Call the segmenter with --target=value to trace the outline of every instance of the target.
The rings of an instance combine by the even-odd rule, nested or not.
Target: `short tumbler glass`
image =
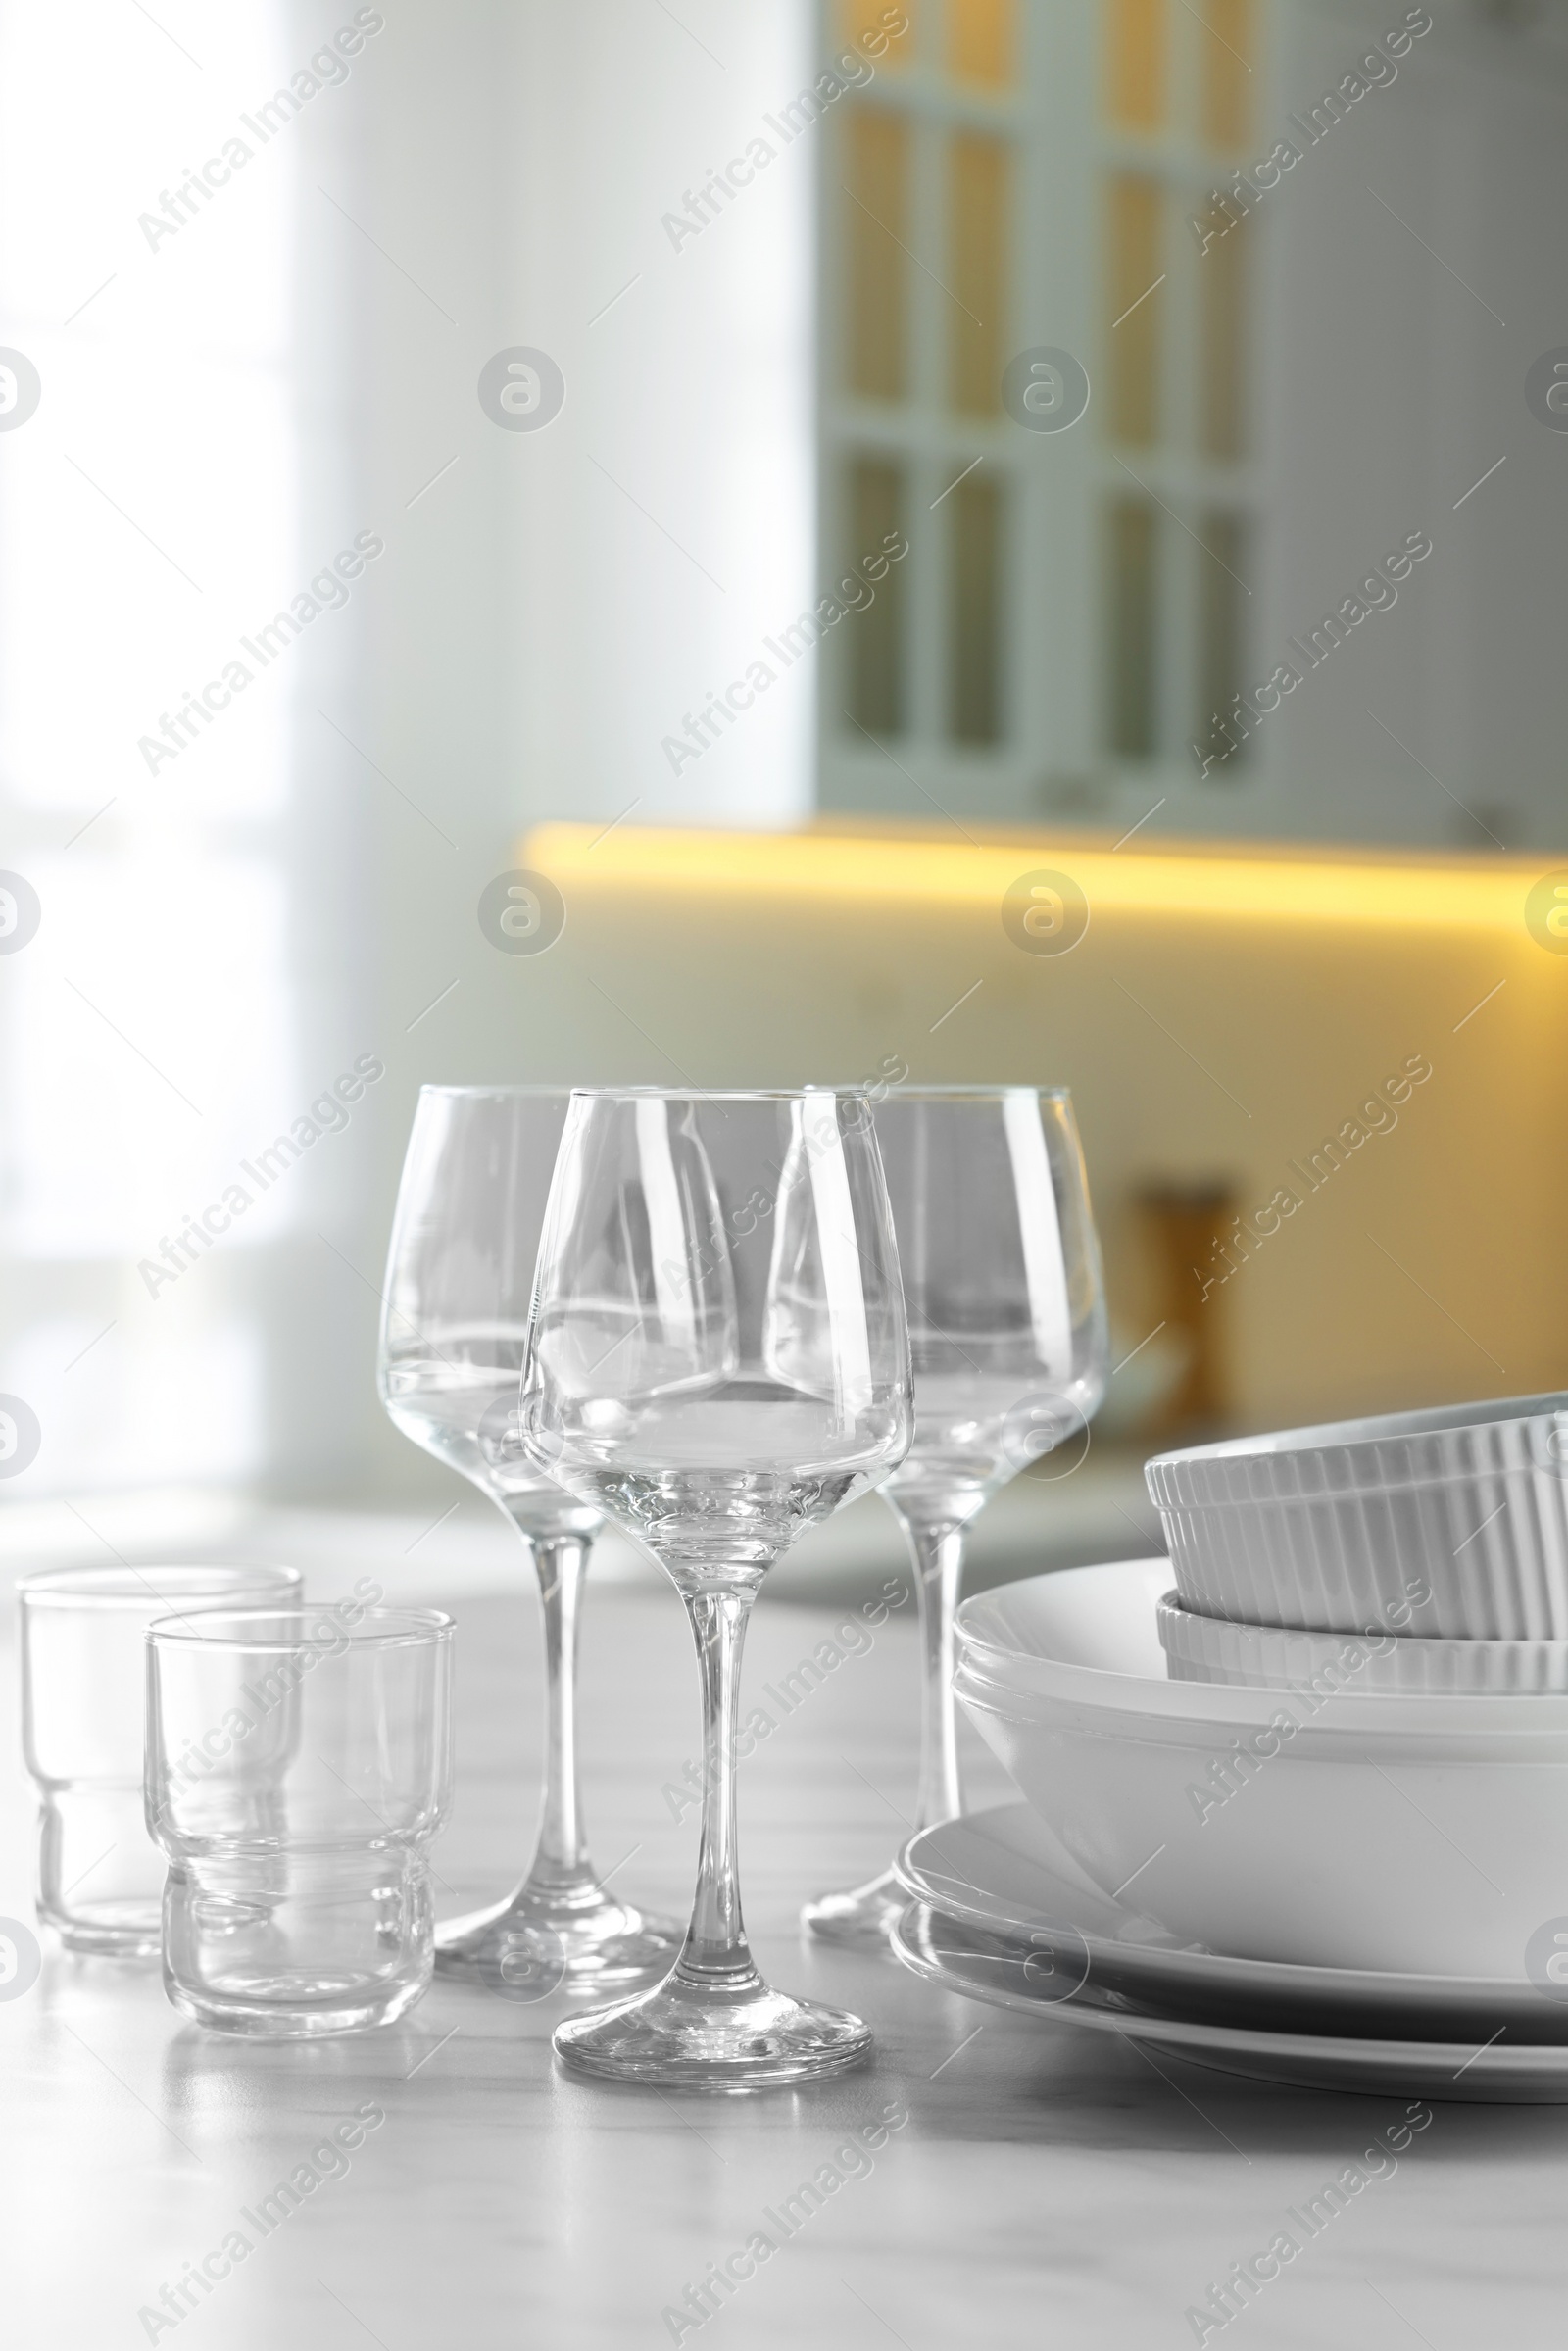
[[[433,1611],[347,1604],[222,1610],[160,1620],[147,1633],[146,1823],[170,1863],[164,1913],[164,1979],[170,2001],[185,2015],[216,2029],[268,2038],[309,2037],[389,2024],[419,2000],[432,1978],[434,1930],[427,1848],[450,1804],[452,1618]]]
[[[143,1803],[144,1639],[149,1623],[177,1610],[220,1604],[280,1603],[299,1596],[300,1571],[285,1566],[132,1566],[38,1571],[19,1581],[24,1761],[40,1794],[37,1905],[40,1922],[55,1929],[66,1947],[80,1952],[129,1958],[155,1956],[160,1951],[165,1861],[146,1834]]]

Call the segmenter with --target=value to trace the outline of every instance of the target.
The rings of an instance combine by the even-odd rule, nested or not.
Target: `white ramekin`
[[[1568,1640],[1568,1395],[1553,1394],[1304,1428],[1162,1455],[1148,1463],[1145,1477],[1163,1525],[1178,1592],[1190,1610],[1252,1625],[1354,1633],[1379,1625],[1395,1635],[1480,1641]]]
[[[1157,1611],[1158,1634],[1171,1677],[1177,1681],[1245,1687],[1308,1690],[1322,1695],[1402,1691],[1514,1695],[1568,1694],[1568,1641],[1396,1638],[1389,1632],[1323,1633],[1239,1623],[1188,1609],[1173,1591],[1160,1601]]]

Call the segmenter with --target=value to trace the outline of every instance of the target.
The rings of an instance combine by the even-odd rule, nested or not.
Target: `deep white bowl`
[[[1322,1696],[1387,1691],[1490,1694],[1568,1694],[1568,1641],[1529,1641],[1396,1638],[1392,1633],[1322,1633],[1238,1623],[1191,1610],[1173,1591],[1162,1597],[1156,1612],[1157,1632],[1173,1680],[1250,1687],[1307,1689]]]
[[[1145,1479],[1162,1520],[1178,1592],[1190,1609],[1246,1623],[1353,1633],[1374,1625],[1401,1635],[1479,1640],[1568,1640],[1568,1395],[1552,1394],[1298,1429],[1167,1454],[1148,1462]]]
[[[1230,1955],[1287,1962],[1537,1982],[1544,2000],[1558,1996],[1544,1964],[1568,1946],[1568,1697],[1371,1692],[1335,1694],[1170,1680],[1155,1616],[1170,1576],[1163,1559],[1056,1572],[974,1597],[958,1610],[956,1690],[967,1711],[1075,1866],[1103,1893],[1125,1898],[1184,1938]]]

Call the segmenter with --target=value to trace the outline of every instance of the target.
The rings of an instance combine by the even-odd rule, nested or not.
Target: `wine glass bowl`
[[[411,1360],[407,1356],[386,1366],[383,1399],[389,1416],[403,1434],[491,1494],[528,1537],[548,1538],[560,1534],[593,1535],[601,1524],[599,1514],[570,1497],[543,1474],[522,1446],[516,1417],[520,1360],[499,1370],[497,1376],[452,1378],[448,1365],[437,1356]],[[493,1342],[497,1353],[521,1352],[497,1337]],[[465,1343],[447,1334],[442,1347]],[[468,1343],[487,1344],[478,1334]]]
[[[421,1092],[401,1183],[388,1265],[379,1359],[380,1392],[389,1416],[406,1436],[491,1496],[520,1535],[538,1573],[544,1623],[547,1682],[545,1785],[537,1849],[522,1886],[501,1903],[437,1927],[436,1967],[518,1997],[539,1997],[551,1989],[595,1993],[636,1983],[665,1969],[679,1946],[679,1930],[610,1894],[594,1874],[582,1826],[574,1738],[577,1619],[589,1552],[602,1513],[556,1483],[522,1445],[517,1402],[539,1237],[569,1096],[564,1088],[425,1087]]]
[[[864,1097],[855,1089],[695,1096],[644,1090],[577,1093],[565,1123],[541,1250],[521,1414],[523,1441],[540,1469],[625,1530],[665,1569],[684,1600],[696,1640],[704,1697],[704,1815],[693,1921],[670,1976],[656,1990],[559,2027],[554,2045],[568,2068],[612,2079],[736,2091],[813,2078],[860,2061],[871,2040],[859,2019],[773,1991],[757,1972],[746,1940],[739,1894],[734,1783],[741,1648],[750,1608],[767,1569],[806,1529],[880,1480],[903,1457],[912,1429],[906,1324],[885,1182]]]
[[[1064,1088],[902,1087],[875,1110],[906,1297],[916,1424],[907,1455],[883,1484],[883,1495],[904,1531],[913,1566],[923,1649],[921,1758],[916,1830],[961,1811],[952,1679],[952,1633],[966,1529],[1001,1486],[1087,1429],[1102,1396],[1109,1354],[1099,1250],[1070,1097]],[[819,1939],[883,1947],[907,1898],[891,1868],[862,1886],[808,1903],[803,1921]]]

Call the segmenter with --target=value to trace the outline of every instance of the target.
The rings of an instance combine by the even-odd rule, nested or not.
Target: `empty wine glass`
[[[901,1088],[877,1106],[875,1118],[895,1222],[908,1316],[916,1414],[912,1446],[881,1491],[906,1536],[914,1571],[922,1647],[921,1755],[915,1830],[962,1810],[952,1686],[953,1631],[967,1528],[995,1492],[1044,1454],[1065,1444],[1071,1467],[1105,1387],[1107,1344],[1100,1256],[1075,1119],[1066,1088]],[[821,1897],[804,1908],[803,1921],[815,1935],[836,1942],[880,1945],[908,1903],[891,1868],[858,1888]]]
[[[666,1967],[681,1943],[676,1924],[646,1916],[600,1886],[588,1855],[579,1798],[574,1729],[578,1609],[599,1511],[564,1492],[525,1457],[518,1440],[516,1409],[540,1231],[569,1095],[564,1088],[425,1086],[421,1092],[403,1171],[388,1265],[379,1362],[381,1399],[399,1429],[492,1497],[521,1536],[539,1573],[548,1690],[543,1803],[535,1854],[522,1885],[504,1902],[438,1927],[436,1967],[519,1997],[540,1996],[562,1984],[568,1990],[615,1989]]]
[[[567,2066],[613,2079],[739,2091],[832,2073],[865,2056],[872,2036],[858,2017],[774,1992],[756,1971],[745,1935],[738,1884],[735,1776],[741,1648],[751,1606],[766,1571],[804,1530],[878,1481],[903,1457],[911,1426],[907,1335],[886,1187],[864,1094],[824,1090],[700,1097],[652,1091],[578,1093],[566,1120],[541,1252],[521,1419],[525,1445],[558,1482],[624,1528],[663,1566],[683,1597],[697,1643],[704,1703],[704,1803],[695,1910],[678,1961],[657,1989],[557,2028],[555,2046]]]

